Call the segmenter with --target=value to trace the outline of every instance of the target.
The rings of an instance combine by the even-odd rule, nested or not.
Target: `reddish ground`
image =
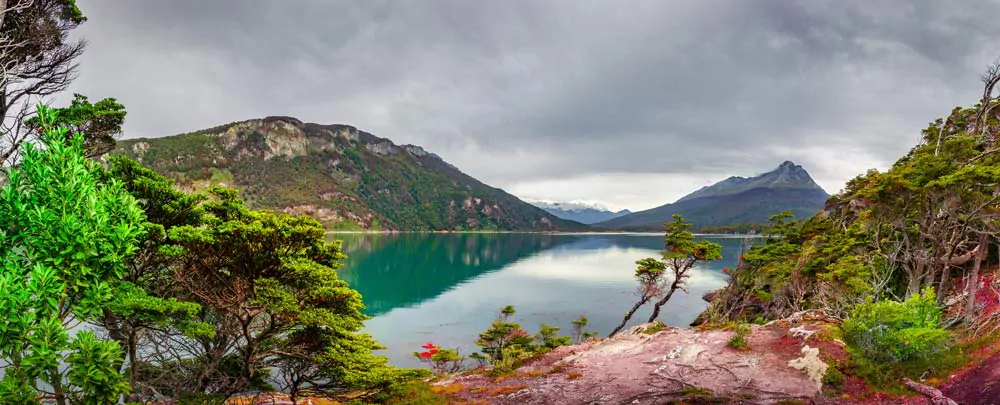
[[[950,398],[963,405],[975,405],[1000,404],[1000,354],[995,354],[969,371],[957,381],[945,387],[942,391]]]
[[[798,400],[806,403],[818,398],[820,391],[819,377],[809,377],[808,369],[822,366],[821,358],[841,355],[843,349],[838,346],[831,353],[808,353],[817,346],[837,346],[835,342],[823,342],[817,332],[805,343],[802,336],[794,336],[787,325],[756,326],[748,339],[750,350],[738,351],[726,345],[735,332],[715,330],[698,332],[688,329],[667,328],[654,334],[645,334],[637,327],[612,339],[596,341],[560,348],[517,370],[515,375],[498,380],[481,374],[461,376],[435,383],[441,391],[450,392],[455,403],[526,404],[628,404],[697,403],[710,399],[724,403],[772,403],[782,400]],[[805,370],[792,367],[788,362],[797,360],[808,365]],[[814,333],[823,329],[822,325],[807,325],[805,330]]]

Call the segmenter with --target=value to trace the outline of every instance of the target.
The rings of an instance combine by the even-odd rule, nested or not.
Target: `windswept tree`
[[[208,197],[202,194],[188,194],[175,189],[172,181],[124,156],[117,155],[109,157],[107,170],[102,173],[106,178],[120,181],[125,189],[139,201],[140,206],[146,214],[144,225],[146,236],[140,243],[138,253],[126,260],[126,269],[113,300],[93,322],[107,331],[109,337],[120,344],[125,354],[130,385],[139,392],[150,389],[140,377],[140,372],[153,373],[151,369],[141,369],[144,359],[139,353],[140,345],[150,332],[172,328],[192,336],[212,336],[207,324],[193,321],[200,310],[200,305],[187,300],[173,277],[173,271],[181,263],[180,250],[168,236],[173,228],[181,226],[200,226],[205,213],[200,204]]]
[[[659,315],[662,306],[668,302],[678,289],[687,292],[686,285],[686,279],[690,276],[689,271],[697,264],[701,262],[707,262],[721,259],[721,245],[707,240],[695,241],[694,235],[687,229],[693,225],[678,214],[673,214],[673,221],[666,224],[666,233],[664,239],[666,250],[661,257],[672,277],[668,286],[663,289],[664,294],[654,305],[653,311],[647,322],[653,322]]]
[[[621,323],[615,328],[611,332],[608,337],[612,337],[625,327],[628,322],[637,310],[655,297],[661,295],[661,290],[666,267],[665,263],[654,258],[645,258],[636,262],[637,266],[635,273],[635,277],[639,284],[637,292],[640,298],[625,315]]]
[[[29,143],[23,144],[23,164],[6,170],[7,183],[0,191],[0,290],[0,362],[4,363],[4,375],[0,383],[0,404],[27,404],[49,399],[60,405],[113,403],[130,388],[118,370],[122,355],[117,343],[97,339],[92,331],[78,331],[71,337],[69,331],[72,324],[94,320],[115,296],[117,283],[126,271],[124,261],[137,250],[137,242],[143,235],[144,216],[135,199],[115,180],[103,179],[96,163],[84,157],[83,136],[77,134],[66,144],[66,129],[53,126],[54,121],[44,106],[39,106],[38,114],[44,149]]]
[[[85,41],[73,41],[69,39],[70,32],[84,22],[86,18],[74,0],[0,0],[0,113],[4,146],[0,147],[0,165],[9,164],[23,142],[36,135],[23,126],[26,117],[32,113],[31,104],[65,90],[75,78],[77,66],[76,59],[82,54],[85,47]]]
[[[640,298],[626,314],[621,322],[608,336],[613,336],[623,329],[636,311],[654,298],[660,297],[655,303],[653,311],[647,322],[653,322],[659,315],[662,306],[666,304],[677,290],[686,291],[686,280],[689,276],[689,271],[698,263],[721,259],[721,245],[710,241],[695,241],[694,235],[688,230],[692,225],[679,214],[674,214],[672,222],[665,223],[664,250],[660,259],[646,258],[637,261],[635,276],[639,283],[638,294]]]
[[[202,204],[205,214],[202,224],[174,226],[167,237],[177,245],[180,262],[174,268],[172,276],[185,297],[202,307],[197,319],[211,325],[213,335],[190,338],[172,337],[170,348],[178,355],[158,366],[183,363],[192,357],[197,359],[189,391],[218,393],[227,396],[262,384],[269,373],[295,381],[297,393],[310,391],[333,395],[351,390],[384,388],[413,375],[387,365],[387,358],[371,353],[382,348],[370,335],[361,332],[365,317],[360,294],[337,277],[336,270],[344,257],[339,242],[327,243],[325,229],[314,218],[247,209],[232,189],[214,188],[210,190],[211,199]]]

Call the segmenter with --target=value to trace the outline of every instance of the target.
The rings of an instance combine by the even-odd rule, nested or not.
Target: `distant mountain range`
[[[600,222],[593,226],[604,229],[656,231],[662,230],[662,224],[670,220],[673,213],[681,214],[697,228],[766,223],[771,215],[787,210],[792,212],[796,218],[807,218],[822,210],[829,194],[814,182],[806,170],[790,161],[785,161],[772,171],[750,178],[734,176],[695,191],[669,204]]]
[[[194,190],[219,185],[237,188],[251,206],[314,216],[331,229],[440,230],[469,230],[570,231],[591,229],[585,225],[557,217],[510,194],[482,183],[419,146],[400,145],[350,126],[306,123],[291,117],[268,117],[228,124],[191,133],[160,138],[121,140],[113,154],[124,154],[176,181],[182,189]]]
[[[614,212],[605,207],[595,204],[580,202],[565,202],[533,201],[528,202],[560,218],[574,221],[586,224],[593,224],[626,215],[632,212],[626,209]]]

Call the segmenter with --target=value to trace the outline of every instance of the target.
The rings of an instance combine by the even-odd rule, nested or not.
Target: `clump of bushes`
[[[573,336],[558,336],[559,327],[542,324],[539,333],[532,336],[517,323],[509,320],[516,312],[513,306],[508,305],[501,310],[497,318],[486,331],[480,334],[476,344],[482,348],[480,353],[473,353],[469,357],[478,361],[482,367],[489,363],[492,367],[488,374],[495,375],[501,375],[509,373],[518,368],[525,360],[548,352],[558,347],[568,345],[573,341],[579,341],[590,337],[595,334],[584,329],[588,322],[585,316],[573,322],[574,327]]]
[[[869,302],[858,305],[842,325],[845,339],[852,345],[857,354],[871,360],[884,363],[896,363],[919,359],[925,359],[947,349],[949,337],[948,332],[939,326],[938,322],[941,314],[941,309],[936,305],[934,289],[928,286],[920,295],[915,294],[905,301],[885,301]]]

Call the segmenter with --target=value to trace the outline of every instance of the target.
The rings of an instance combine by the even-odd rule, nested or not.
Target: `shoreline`
[[[327,230],[326,235],[339,234],[538,234],[561,235],[626,235],[649,236],[661,236],[663,232],[641,231],[403,231],[381,230]],[[758,234],[700,233],[692,233],[697,237],[734,238],[765,238],[766,236]]]

